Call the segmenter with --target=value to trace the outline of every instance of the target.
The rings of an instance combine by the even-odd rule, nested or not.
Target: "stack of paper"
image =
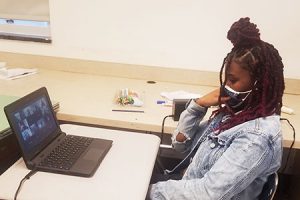
[[[11,80],[23,77],[37,73],[37,69],[34,68],[32,69],[18,68],[8,69],[4,67],[2,68],[0,68],[0,79]]]
[[[189,99],[198,98],[202,96],[199,94],[192,93],[180,90],[181,91],[167,92],[161,92],[161,96],[171,101],[173,101],[175,99]]]

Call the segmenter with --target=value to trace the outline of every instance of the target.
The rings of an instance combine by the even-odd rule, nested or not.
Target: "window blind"
[[[49,16],[49,0],[0,0],[0,18],[11,19],[27,20],[38,21],[43,21],[48,22],[50,21]]]

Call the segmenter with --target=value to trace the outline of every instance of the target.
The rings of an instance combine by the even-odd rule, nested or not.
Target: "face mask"
[[[223,85],[221,89],[222,93],[221,95],[227,97],[225,96],[229,96],[231,98],[225,103],[228,103],[226,104],[232,108],[236,108],[242,105],[243,103],[247,98],[252,91],[252,90],[241,92],[236,91],[229,87],[230,86],[225,85],[224,87]]]

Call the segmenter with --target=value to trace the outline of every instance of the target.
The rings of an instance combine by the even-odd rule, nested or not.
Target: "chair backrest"
[[[262,200],[272,200],[274,196],[277,189],[278,183],[278,175],[276,172],[270,175],[269,176],[266,183],[265,183],[259,199]]]

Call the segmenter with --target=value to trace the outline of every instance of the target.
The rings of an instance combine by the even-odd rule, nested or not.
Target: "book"
[[[0,127],[0,136],[3,136],[10,132],[10,130],[9,125],[4,112],[4,107],[9,104],[20,98],[21,97],[14,96],[0,95]]]

